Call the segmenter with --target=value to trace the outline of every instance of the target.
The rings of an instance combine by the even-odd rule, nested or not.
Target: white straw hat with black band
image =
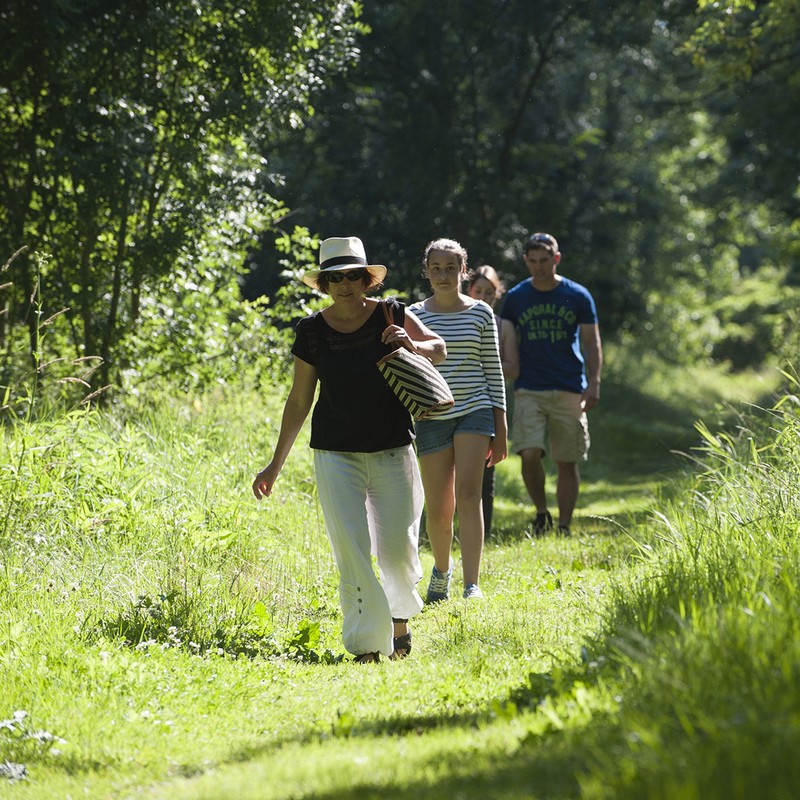
[[[346,271],[359,268],[367,270],[378,282],[382,281],[388,271],[384,265],[374,265],[368,263],[363,243],[358,237],[332,237],[323,240],[320,246],[319,259],[320,263],[319,267],[308,271],[303,275],[302,279],[305,284],[313,288],[318,288],[317,280],[322,273],[337,271]]]

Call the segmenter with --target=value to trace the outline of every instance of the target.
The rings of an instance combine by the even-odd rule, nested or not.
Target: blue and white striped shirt
[[[437,415],[437,419],[455,418],[481,408],[493,408],[506,409],[505,388],[499,351],[498,334],[493,310],[484,302],[478,301],[464,310],[448,313],[440,313],[428,311],[423,300],[408,307],[424,324],[443,338],[447,347],[447,358],[436,367],[449,385],[455,401],[454,407],[447,412]]]

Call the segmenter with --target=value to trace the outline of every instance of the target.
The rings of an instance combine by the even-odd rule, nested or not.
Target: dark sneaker
[[[446,574],[441,572],[434,566],[432,570],[431,576],[427,592],[427,603],[433,603],[443,601],[449,599],[449,584],[453,569],[452,563]]]
[[[553,529],[553,520],[551,514],[547,511],[537,514],[531,524],[531,529],[534,537],[538,537],[542,536]]]
[[[569,526],[563,525],[558,525],[556,532],[558,536],[567,537],[571,537],[571,532]]]

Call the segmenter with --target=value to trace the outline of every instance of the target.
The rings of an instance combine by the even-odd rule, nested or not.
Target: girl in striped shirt
[[[498,344],[498,333],[492,309],[482,301],[473,299],[460,291],[461,283],[468,278],[466,250],[455,240],[438,238],[427,245],[424,252],[424,276],[429,279],[433,295],[408,307],[425,325],[443,338],[447,346],[447,358],[436,366],[449,385],[456,403],[450,410],[432,419],[417,421],[416,440],[426,501],[427,530],[435,561],[427,592],[427,602],[447,600],[453,567],[450,555],[453,540],[454,518],[458,512],[465,599],[483,597],[479,584],[484,533],[481,500],[484,465],[494,466],[507,456],[507,434],[505,390]]]

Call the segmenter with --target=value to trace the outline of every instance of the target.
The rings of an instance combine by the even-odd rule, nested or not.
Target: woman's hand
[[[403,347],[413,352],[417,352],[413,341],[406,330],[402,327],[397,325],[390,325],[382,332],[381,341],[385,344],[394,348]]]
[[[252,489],[254,494],[257,499],[270,496],[272,492],[272,488],[280,470],[272,462],[258,473],[252,485]]]
[[[508,440],[506,415],[503,408],[494,407],[493,411],[495,434],[490,441],[487,456],[487,466],[492,467],[504,460],[508,454]]]
[[[503,437],[496,437],[491,440],[487,456],[487,466],[492,467],[503,461],[507,456],[507,440]]]
[[[405,329],[413,345],[413,351],[427,358],[435,365],[442,363],[446,357],[446,346],[444,340],[437,334],[428,328],[410,311],[406,308],[405,317]]]

